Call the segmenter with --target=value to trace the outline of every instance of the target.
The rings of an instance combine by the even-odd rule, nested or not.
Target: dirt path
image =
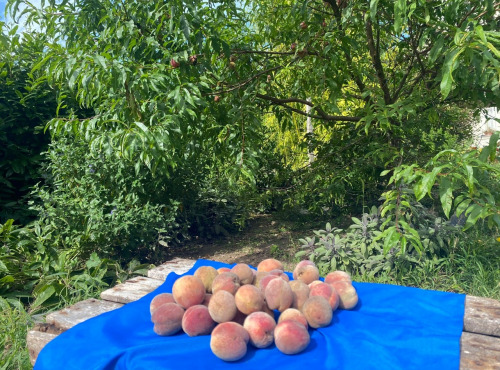
[[[271,215],[257,215],[249,221],[248,225],[242,232],[209,241],[191,241],[174,254],[178,257],[197,259],[208,259],[228,263],[246,263],[255,266],[265,258],[275,258],[283,262],[288,272],[294,265],[294,255],[300,248],[299,238],[313,235],[313,227],[293,222],[280,220]]]

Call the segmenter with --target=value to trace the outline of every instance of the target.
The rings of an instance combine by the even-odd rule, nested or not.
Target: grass
[[[433,264],[432,260],[421,268],[389,275],[385,274],[372,278],[360,275],[353,278],[358,281],[393,284],[466,294],[500,300],[500,244],[492,234],[487,235],[477,231],[465,235],[456,248],[446,260]]]
[[[31,324],[31,320],[29,315],[18,301],[12,300],[8,301],[0,297],[0,326],[2,330],[0,334],[0,348],[3,348],[0,357],[0,369],[4,370],[11,369],[31,369],[32,367],[29,360],[29,356],[26,341],[26,337],[28,328]]]

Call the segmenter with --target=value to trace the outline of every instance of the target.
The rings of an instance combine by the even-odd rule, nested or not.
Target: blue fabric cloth
[[[276,369],[280,368],[325,369],[459,369],[460,346],[459,342],[463,327],[465,295],[372,283],[354,283],[361,301],[353,311],[338,310],[334,312],[333,322],[327,327],[319,329],[310,329],[311,341],[306,351],[293,356],[282,354],[274,345],[265,349],[256,349],[249,345],[247,355],[235,363],[222,361],[212,354],[209,346],[210,336],[190,337],[183,333],[168,337],[160,337],[153,332],[153,325],[150,320],[149,303],[158,293],[171,292],[172,285],[179,276],[172,273],[159,288],[137,301],[84,322],[61,334],[46,345],[39,355],[34,370],[77,369],[177,369]],[[208,265],[218,268],[229,265],[200,259],[187,274],[192,274],[199,266]]]

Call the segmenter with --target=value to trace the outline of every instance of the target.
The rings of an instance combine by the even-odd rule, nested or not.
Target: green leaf
[[[444,99],[448,96],[451,90],[452,86],[454,80],[453,79],[452,74],[455,68],[455,63],[458,56],[465,50],[456,48],[450,52],[445,58],[445,62],[442,69],[442,79],[440,85],[441,93]]]
[[[468,186],[470,192],[473,192],[474,188],[475,179],[474,177],[474,173],[473,169],[471,165],[465,165],[464,167],[466,171],[467,177],[467,181],[466,185]]]
[[[376,23],[376,17],[377,9],[379,1],[380,0],[371,0],[370,3],[370,16],[372,20],[372,22]]]
[[[444,177],[441,181],[439,185],[440,199],[443,210],[447,218],[449,219],[449,216],[453,201],[453,192],[452,185],[450,181],[447,177]]]
[[[396,0],[394,3],[394,15],[395,19],[394,24],[394,29],[397,35],[401,32],[402,25],[406,18],[406,7],[407,1],[405,0]]]
[[[488,148],[489,148],[490,156],[490,160],[492,163],[495,159],[496,155],[496,150],[498,142],[500,135],[500,131],[496,131],[490,138]]]
[[[184,14],[180,16],[180,25],[186,40],[189,40],[190,34],[189,23],[186,18]]]
[[[420,180],[415,186],[414,191],[417,201],[421,200],[427,193],[430,197],[432,188],[435,183],[437,174],[442,170],[442,166],[439,167],[436,167],[429,173],[423,176]]]
[[[148,129],[142,122],[135,121],[137,122],[134,122],[136,126],[138,126],[144,133],[148,133],[149,130]]]
[[[432,63],[437,59],[441,52],[443,48],[444,44],[444,37],[441,35],[440,35],[434,44],[429,53],[429,62]]]
[[[31,306],[32,308],[36,308],[40,306],[55,294],[56,290],[54,286],[52,285],[46,285],[41,288],[37,292],[35,301],[33,302]]]

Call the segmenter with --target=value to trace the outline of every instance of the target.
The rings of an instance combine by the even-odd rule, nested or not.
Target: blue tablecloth
[[[210,336],[190,337],[183,333],[168,337],[160,337],[153,332],[153,325],[150,320],[149,305],[154,296],[160,293],[169,292],[178,276],[172,273],[159,288],[137,301],[84,322],[61,334],[46,345],[39,355],[34,370],[77,369],[214,369],[277,369],[281,368],[314,369],[459,369],[460,339],[463,327],[465,295],[372,283],[353,283],[361,300],[353,311],[335,310],[332,324],[322,329],[310,329],[311,343],[305,351],[293,356],[282,354],[274,345],[266,349],[256,349],[249,345],[247,355],[236,363],[224,362],[213,355],[209,347]],[[200,259],[187,274],[192,274],[199,266],[208,265],[218,268],[231,265]]]

